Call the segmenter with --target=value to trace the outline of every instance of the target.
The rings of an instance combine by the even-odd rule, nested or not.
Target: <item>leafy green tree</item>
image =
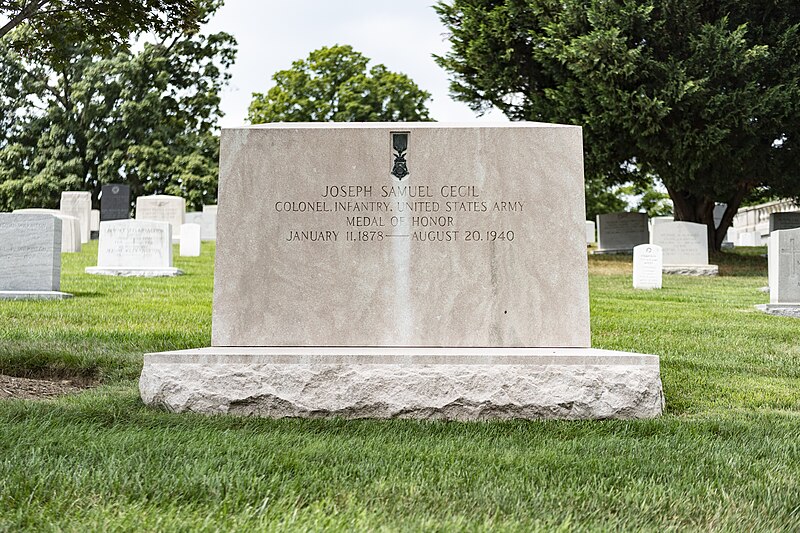
[[[628,206],[626,201],[619,197],[614,188],[608,187],[601,179],[592,179],[587,176],[585,186],[586,216],[587,220],[596,220],[596,216],[600,214],[620,212],[626,211]]]
[[[698,0],[453,0],[437,4],[436,9],[451,34],[452,51],[436,61],[452,74],[452,95],[480,111],[494,104],[513,120],[540,120],[583,125],[587,175],[600,177],[609,185],[633,182],[643,186],[655,176],[664,184],[673,202],[676,219],[707,224],[710,244],[718,250],[737,209],[753,188],[768,187],[776,196],[800,197],[798,158],[800,148],[800,4],[794,0],[727,0],[723,2],[702,2]],[[714,230],[713,209],[716,201],[729,205],[718,230]]]
[[[348,45],[321,48],[312,52],[307,59],[293,62],[291,69],[278,71],[272,78],[275,84],[266,94],[254,93],[249,109],[248,118],[251,123],[319,121],[426,121],[430,119],[426,103],[430,97],[429,93],[420,89],[407,75],[390,71],[381,63],[367,70],[367,66],[370,60]]]
[[[169,30],[135,54],[125,47],[114,53],[100,54],[91,41],[62,46],[58,56],[68,59],[54,65],[42,60],[42,56],[24,56],[0,42],[0,64],[4,74],[0,83],[0,106],[15,112],[2,117],[4,129],[0,132],[0,210],[34,206],[57,206],[62,190],[91,190],[95,201],[103,183],[117,182],[128,183],[134,196],[158,193],[181,195],[195,208],[216,199],[218,150],[217,121],[221,115],[219,91],[228,79],[227,69],[235,58],[235,41],[227,34],[206,35]]]
[[[61,33],[59,37],[66,37],[73,42],[78,42],[87,36],[119,42],[121,38],[133,32],[148,31],[163,31],[169,27],[181,26],[185,29],[196,27],[199,10],[195,0],[0,0],[0,14],[9,20],[0,29],[0,39],[22,24],[27,25],[38,39],[45,42],[54,35],[50,29],[59,27],[67,33]],[[72,24],[76,19],[80,21],[80,25]],[[68,33],[77,29],[77,33]]]

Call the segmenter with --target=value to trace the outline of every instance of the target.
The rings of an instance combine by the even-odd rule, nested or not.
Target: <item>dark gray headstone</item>
[[[100,199],[101,207],[100,220],[103,221],[126,219],[130,218],[130,186],[122,184],[109,184],[103,186]]]
[[[779,212],[770,214],[769,225],[769,229],[770,233],[774,231],[800,228],[800,212]]]
[[[60,290],[61,252],[61,220],[55,216],[44,214],[0,213],[0,291],[56,291]]]

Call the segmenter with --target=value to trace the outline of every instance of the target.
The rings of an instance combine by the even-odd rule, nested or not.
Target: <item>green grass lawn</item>
[[[282,530],[286,529],[567,530],[625,529],[800,530],[800,320],[759,314],[752,306],[769,298],[757,289],[767,284],[763,248],[715,256],[724,276],[709,279],[666,277],[661,292],[632,290],[630,258],[602,257],[590,259],[593,346],[660,355],[668,409],[662,418],[648,421],[437,423],[405,421],[271,420],[172,414],[143,407],[135,384],[145,352],[210,345],[213,245],[205,243],[201,258],[175,258],[188,275],[172,279],[130,279],[83,275],[83,267],[95,264],[96,244],[86,245],[82,253],[64,255],[62,289],[77,296],[64,302],[0,302],[0,373],[22,376],[52,376],[97,380],[99,387],[80,394],[47,401],[0,401],[0,530]]]

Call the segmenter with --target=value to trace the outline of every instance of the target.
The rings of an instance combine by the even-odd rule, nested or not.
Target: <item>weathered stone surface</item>
[[[85,244],[90,241],[91,223],[91,215],[92,197],[90,192],[86,191],[66,191],[61,193],[60,211],[66,215],[75,217],[78,219],[80,226],[81,243]]]
[[[208,348],[146,355],[140,382],[140,393],[146,404],[167,406],[171,411],[285,417],[401,418],[467,420],[552,418],[571,419],[604,418],[648,418],[660,415],[664,403],[657,356],[588,349],[484,349],[230,348]]]
[[[768,260],[768,265],[770,304],[800,304],[800,228],[796,229],[778,230],[772,232],[769,237]]]
[[[167,222],[171,225],[172,237],[175,242],[180,238],[180,228],[185,220],[185,199],[181,197],[166,195],[153,195],[151,196],[141,196],[136,199],[136,208],[135,219]]]
[[[660,246],[651,244],[643,244],[635,247],[633,251],[633,288],[649,290],[662,288],[662,271],[663,267],[662,254],[662,250]]]
[[[71,298],[74,296],[68,293],[57,291],[8,291],[0,290],[0,300],[61,300]]]
[[[62,253],[75,253],[81,251],[81,244],[80,223],[76,217],[63,214],[60,210],[40,208],[26,208],[12,211],[16,213],[44,214],[55,216],[62,221],[61,230],[62,239],[61,250]]]
[[[174,276],[183,273],[172,266],[172,253],[171,228],[169,223],[149,220],[118,220],[101,222],[98,249],[98,267],[88,267],[84,270],[90,274],[151,277]]]
[[[436,123],[376,124],[292,124],[262,125],[221,131],[221,147],[218,230],[213,311],[212,346],[590,346],[581,129],[577,127],[530,123],[484,126],[443,125]],[[391,174],[393,133],[408,132],[407,175],[400,179]]]
[[[754,306],[759,310],[768,314],[776,316],[781,316],[793,318],[800,318],[800,304],[763,304]]]
[[[597,215],[598,249],[595,253],[631,253],[635,246],[649,243],[648,216],[643,213],[614,213]]]
[[[663,266],[663,274],[675,275],[696,276],[717,276],[719,272],[718,265],[686,265],[684,266]]]
[[[48,214],[0,213],[0,291],[58,291],[60,287],[61,251],[61,219]]]
[[[778,212],[770,214],[769,223],[769,232],[783,230],[800,228],[800,212],[797,211],[793,212]]]
[[[708,241],[706,225],[681,221],[663,221],[652,225],[651,243],[661,246],[663,253],[663,263],[665,267],[693,265],[708,265]]]

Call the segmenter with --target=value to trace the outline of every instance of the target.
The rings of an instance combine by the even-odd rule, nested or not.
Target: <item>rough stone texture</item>
[[[769,237],[768,258],[768,264],[770,304],[800,304],[800,228],[796,229],[778,230],[772,232]]]
[[[91,192],[85,191],[66,191],[61,193],[60,210],[65,215],[76,217],[79,221],[80,227],[81,243],[85,244],[90,241],[91,225],[91,215],[92,197]]]
[[[662,289],[662,284],[663,265],[662,258],[662,250],[660,246],[651,244],[643,244],[635,247],[633,253],[633,289]]]
[[[181,228],[181,234],[179,252],[181,256],[196,257],[200,255],[201,249],[201,226],[198,224],[183,224]]]
[[[595,253],[631,253],[635,246],[649,243],[648,216],[643,213],[611,213],[597,216],[598,249]]]
[[[671,275],[700,276],[717,276],[719,272],[718,265],[672,265],[663,267],[663,273]]]
[[[0,300],[61,300],[73,297],[73,294],[57,291],[12,291],[0,290]]]
[[[81,244],[80,225],[79,220],[75,217],[63,214],[60,210],[40,208],[26,208],[12,211],[16,213],[43,214],[48,214],[57,217],[62,221],[61,230],[62,237],[61,250],[62,253],[76,253],[81,251]]]
[[[61,257],[61,219],[49,214],[0,213],[0,291],[58,291],[60,287]]]
[[[174,267],[164,268],[152,268],[154,269],[140,268],[108,267],[86,267],[84,272],[88,274],[127,277],[172,277],[185,274],[182,270]]]
[[[100,203],[101,204],[100,221],[106,221],[128,219],[130,215],[130,186],[122,184],[108,184],[103,186],[101,190]]]
[[[172,248],[170,223],[148,220],[119,220],[101,222],[98,249],[98,267],[86,267],[86,273],[103,275],[157,277],[177,275],[183,273],[172,266]]]
[[[213,346],[590,346],[581,129],[577,127],[528,123],[493,125],[445,125],[434,123],[376,124],[285,124],[223,129],[221,139],[218,234],[216,256],[212,338]],[[406,160],[409,176],[393,177],[392,132],[409,132]],[[367,203],[367,210],[337,209],[346,208]]]
[[[771,315],[795,318],[800,318],[800,304],[793,305],[791,304],[763,304],[761,305],[755,305],[756,309]]]
[[[402,418],[464,420],[555,418],[563,419],[648,418],[661,415],[664,402],[657,357],[589,349],[495,349],[491,350],[467,349],[349,349],[210,348],[146,355],[140,382],[140,394],[148,405],[161,405],[178,412],[223,413],[279,418],[284,417]]]
[[[135,220],[142,220],[159,221],[168,222],[171,226],[173,241],[177,241],[180,236],[180,228],[185,220],[185,199],[181,197],[166,195],[154,195],[150,196],[141,196],[136,199],[136,207]]]
[[[663,253],[663,266],[688,265],[708,265],[708,246],[707,225],[681,221],[664,221],[653,225],[650,243],[661,246]]]

